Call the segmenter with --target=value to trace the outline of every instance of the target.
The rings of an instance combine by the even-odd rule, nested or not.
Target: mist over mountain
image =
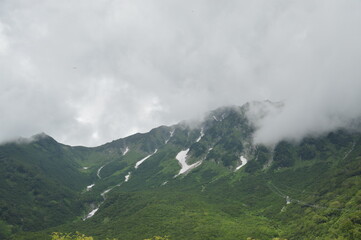
[[[269,99],[275,102],[282,101],[285,108],[277,115],[270,115],[258,123],[260,128],[256,136],[256,142],[274,142],[282,138],[299,138],[304,135],[326,131],[342,126],[361,115],[360,104],[361,75],[359,65],[361,54],[361,3],[357,1],[266,1],[229,1],[225,3],[198,1],[194,2],[162,1],[101,1],[93,0],[72,2],[3,0],[0,4],[0,107],[2,115],[0,122],[0,142],[19,136],[27,137],[43,131],[67,144],[93,146],[138,132],[146,132],[158,125],[170,125],[186,119],[201,118],[203,113],[222,106],[239,105],[255,100]]]
[[[320,109],[316,110],[318,106],[309,106],[309,108],[304,107],[302,111],[299,107],[294,107],[286,102],[282,102],[274,103],[270,101],[265,101],[261,102],[251,102],[249,106],[247,115],[251,122],[255,125],[256,129],[253,137],[255,144],[259,143],[267,145],[274,145],[283,140],[299,141],[308,136],[311,137],[317,137],[332,131],[339,129],[347,129],[351,131],[360,131],[360,127],[361,119],[357,112],[356,113],[351,111],[342,115],[335,113],[336,109],[328,109],[330,110],[327,114]]]

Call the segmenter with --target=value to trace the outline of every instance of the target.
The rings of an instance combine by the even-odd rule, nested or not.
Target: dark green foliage
[[[223,166],[228,167],[232,166],[239,158],[234,152],[229,152],[224,150],[221,146],[217,146],[212,151],[211,150],[207,156],[207,160],[214,160],[217,162],[222,163]]]
[[[176,128],[174,133],[174,137],[170,140],[170,142],[176,145],[183,146],[185,149],[188,145],[189,136],[188,138],[189,129],[184,126],[180,125],[182,126]]]
[[[263,145],[258,145],[256,151],[255,155],[256,157],[256,161],[260,164],[258,165],[263,165],[268,162],[271,157],[271,153],[268,149],[268,148]]]
[[[269,149],[265,146],[263,145],[257,145],[257,153],[262,153],[260,152],[265,153],[270,153]]]
[[[0,221],[0,239],[1,239],[5,240],[10,239],[11,235],[11,226],[9,225],[5,222],[1,220]]]
[[[344,147],[348,145],[352,140],[352,139],[351,135],[347,133],[347,132],[343,130],[339,130],[339,131],[329,133],[327,136],[327,138],[331,143],[336,145],[340,147]]]
[[[191,152],[193,157],[200,157],[201,155],[206,153],[207,151],[207,146],[205,144],[198,142],[197,142],[193,144],[192,145],[190,148],[190,152]]]
[[[274,152],[274,163],[275,161],[274,167],[291,167],[294,163],[294,159],[292,153],[292,145],[289,143],[285,141],[282,141],[276,145]]]
[[[262,165],[256,161],[250,161],[246,164],[245,169],[245,171],[248,173],[253,173],[261,169],[262,169]]]
[[[237,160],[237,157],[232,153],[226,153],[228,154],[223,154],[221,158],[221,160],[223,164],[223,165],[227,167],[232,165],[233,162]]]
[[[241,152],[243,151],[243,147],[242,140],[240,137],[235,134],[232,134],[223,140],[222,143],[223,148],[227,151],[236,151]]]
[[[302,144],[300,148],[299,153],[300,158],[304,160],[310,160],[316,157],[316,147],[312,145],[306,144]]]
[[[152,152],[156,149],[163,145],[166,138],[164,137],[168,134],[169,130],[168,128],[164,127],[160,127],[150,131],[149,133],[145,134],[144,135],[144,136],[139,142],[141,145],[140,149],[145,152]]]
[[[110,176],[119,170],[121,170],[127,167],[127,163],[121,159],[120,159],[113,161],[103,167],[101,172],[101,176],[104,178]]]
[[[221,159],[221,155],[220,151],[216,148],[215,148],[211,150],[207,156],[207,160],[212,160],[210,159],[217,160]]]
[[[81,189],[89,180],[88,176],[78,171],[80,167],[68,153],[68,147],[59,144],[51,138],[46,136],[36,136],[34,141],[30,143],[13,143],[0,146],[0,218],[22,230],[37,230],[47,227],[57,225],[62,222],[68,221],[79,215],[83,208],[81,203],[77,198]]]

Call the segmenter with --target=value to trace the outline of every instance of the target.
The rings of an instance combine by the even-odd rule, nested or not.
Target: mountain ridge
[[[60,181],[54,171],[45,178],[68,187],[73,194],[68,200],[67,209],[74,209],[65,218],[60,220],[57,212],[52,218],[55,223],[47,225],[40,223],[35,211],[25,210],[29,213],[28,220],[39,222],[39,229],[24,224],[4,214],[0,215],[6,225],[12,225],[16,239],[47,239],[51,231],[80,231],[101,239],[108,237],[117,237],[121,239],[141,239],[156,235],[171,235],[173,239],[245,239],[249,237],[264,239],[279,237],[294,239],[343,239],[357,239],[361,226],[357,221],[361,205],[361,194],[358,190],[361,154],[361,135],[357,132],[339,130],[317,137],[307,137],[299,142],[281,141],[273,147],[253,143],[252,138],[257,127],[248,118],[247,111],[252,103],[237,107],[220,108],[208,113],[201,123],[187,124],[183,122],[170,126],[161,126],[146,133],[139,133],[94,147],[69,146],[58,143],[52,138],[41,135],[39,140],[18,146],[19,151],[25,153],[15,158],[23,165],[35,156],[42,157],[45,169],[51,169],[51,163],[62,163],[63,174],[68,175],[73,171],[75,175],[67,178],[70,184]],[[10,151],[9,157],[15,159],[10,145],[0,147],[0,157]],[[45,201],[36,209],[44,209],[52,197],[45,197]],[[4,188],[5,195],[11,194],[11,189]],[[0,207],[10,207],[9,202],[4,202]],[[5,174],[7,183],[13,175]],[[28,230],[42,230],[32,235]],[[34,161],[32,166],[36,169],[38,163]],[[345,226],[353,230],[344,232]],[[339,187],[344,184],[349,187],[343,189]],[[327,232],[332,226],[334,231]],[[50,185],[47,191],[52,192]],[[292,219],[292,224],[286,219]]]

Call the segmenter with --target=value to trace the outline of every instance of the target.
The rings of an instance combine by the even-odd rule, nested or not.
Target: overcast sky
[[[61,142],[73,145],[95,146],[137,132],[144,132],[163,124],[173,124],[185,119],[197,117],[209,110],[225,105],[241,105],[247,101],[267,99],[286,102],[284,109],[279,113],[258,121],[259,130],[254,138],[261,142],[270,142],[285,138],[299,138],[310,132],[320,132],[344,125],[361,114],[361,0],[298,0],[201,1],[143,0],[0,0],[0,142],[19,136],[27,137],[40,132],[45,132]]]

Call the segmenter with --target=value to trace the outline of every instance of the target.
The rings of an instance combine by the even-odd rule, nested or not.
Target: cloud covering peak
[[[0,4],[0,85],[0,140],[5,140],[18,135],[29,136],[39,132],[46,132],[61,142],[94,146],[139,131],[146,131],[161,124],[171,124],[181,120],[196,117],[209,110],[225,105],[241,105],[247,101],[267,99],[284,102],[285,106],[280,114],[263,119],[258,135],[260,141],[270,141],[274,138],[301,136],[306,133],[331,129],[360,116],[361,63],[361,2],[332,0],[316,1],[261,0],[255,1],[143,1],[84,0],[76,1],[35,0],[31,1],[3,0]]]

